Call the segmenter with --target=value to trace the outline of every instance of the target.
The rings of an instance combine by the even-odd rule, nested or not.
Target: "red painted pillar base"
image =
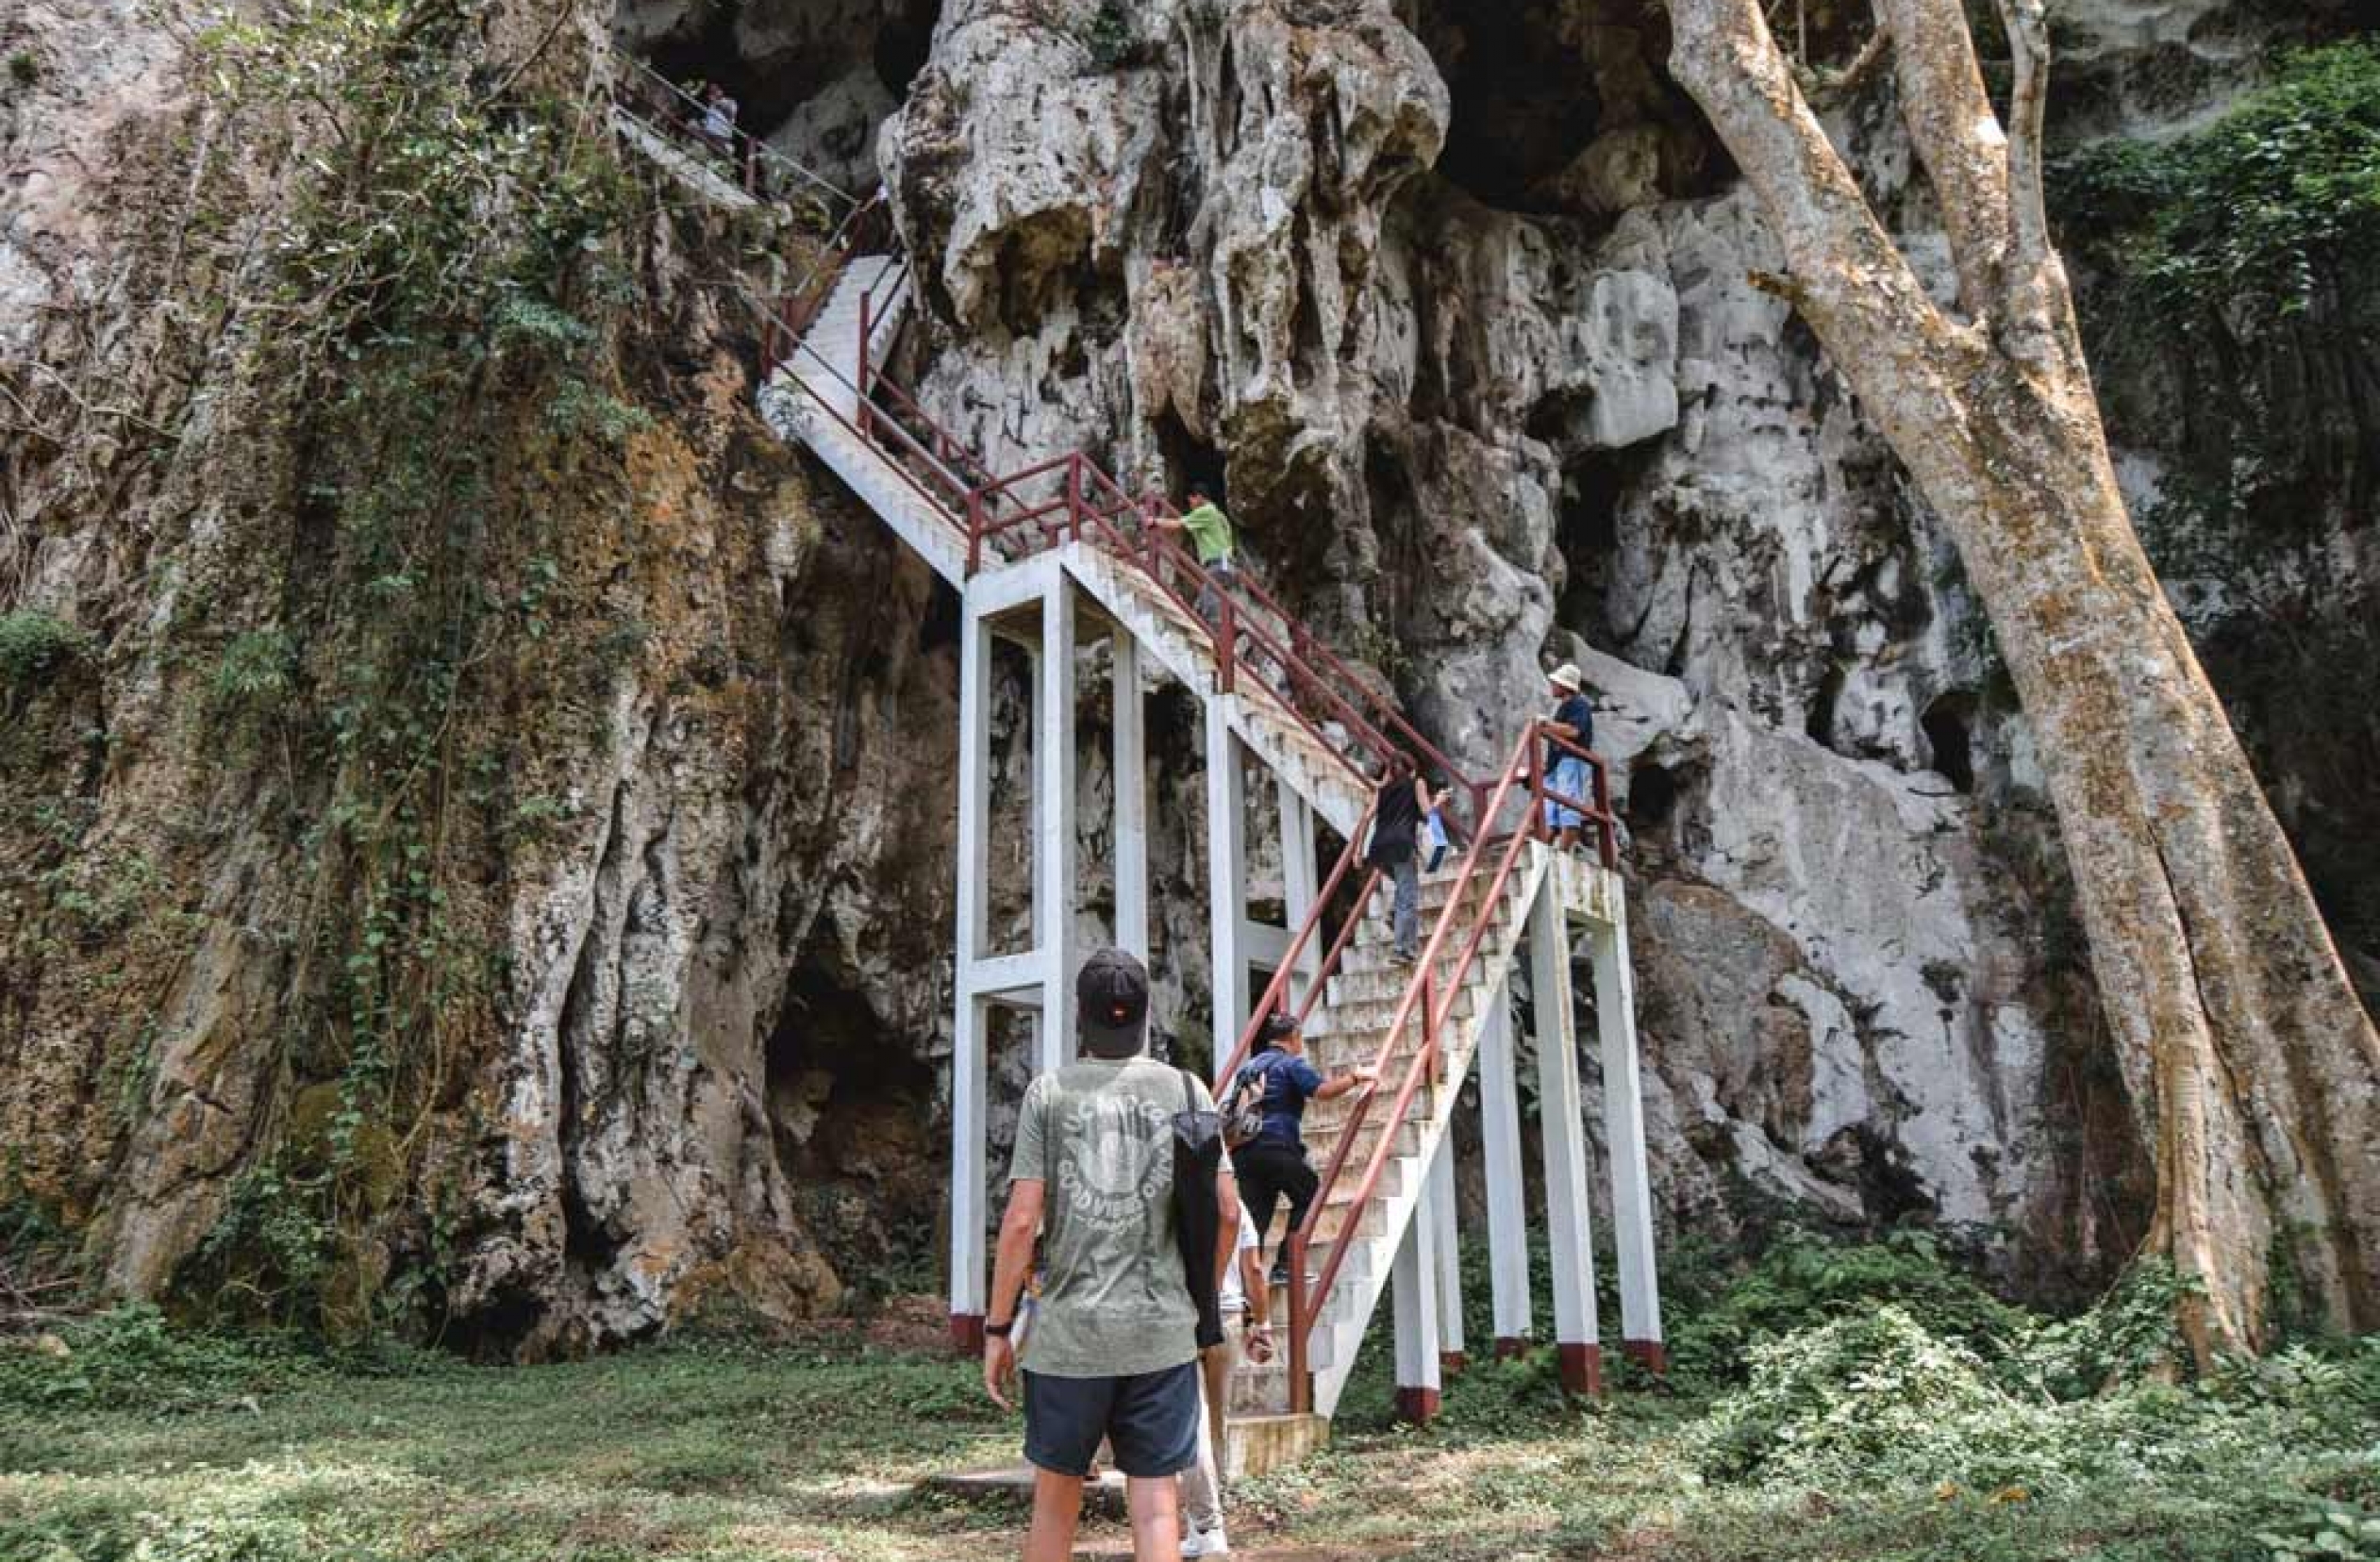
[[[1565,1391],[1573,1395],[1600,1397],[1603,1391],[1600,1344],[1562,1342],[1557,1345],[1559,1374]]]
[[[1501,1360],[1516,1359],[1525,1356],[1531,1349],[1532,1342],[1527,1337],[1498,1337],[1493,1340],[1492,1353],[1494,1359]]]
[[[1459,1375],[1467,1367],[1467,1354],[1462,1350],[1440,1353],[1441,1377]]]
[[[950,1314],[950,1330],[953,1348],[956,1353],[964,1355],[980,1355],[984,1342],[984,1319],[981,1314]]]
[[[1435,1420],[1440,1408],[1440,1391],[1435,1388],[1400,1387],[1396,1389],[1395,1413],[1399,1420],[1416,1425],[1425,1426]]]
[[[1639,1363],[1656,1375],[1665,1375],[1669,1367],[1665,1344],[1658,1340],[1623,1340],[1623,1353],[1629,1358]]]

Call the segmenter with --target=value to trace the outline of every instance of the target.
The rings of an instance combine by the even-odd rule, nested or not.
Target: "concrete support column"
[[[1228,723],[1230,696],[1213,696],[1205,701],[1205,738],[1212,967],[1212,1068],[1219,1072],[1229,1058],[1249,1015],[1248,969],[1243,929],[1245,915],[1245,798],[1239,740]]]
[[[1119,623],[1111,640],[1112,759],[1113,783],[1115,945],[1147,961],[1150,955],[1146,809],[1147,785],[1144,715],[1139,646],[1129,628]]]
[[[1435,1225],[1437,1306],[1441,1369],[1448,1376],[1459,1372],[1466,1364],[1461,1284],[1455,1147],[1450,1137],[1442,1141],[1432,1162],[1425,1211]]]
[[[1521,1354],[1527,1349],[1533,1328],[1528,1254],[1525,1192],[1515,1049],[1507,989],[1500,989],[1487,1013],[1478,1059],[1490,1257],[1493,1353],[1500,1358]]]
[[[1624,907],[1616,898],[1612,923],[1595,928],[1591,939],[1605,1113],[1605,1135],[1609,1157],[1616,1254],[1621,1296],[1623,1352],[1657,1372],[1666,1371],[1666,1354],[1660,1314],[1634,1005]]]
[[[1395,1407],[1399,1419],[1424,1425],[1436,1417],[1440,1405],[1441,1374],[1438,1286],[1437,1226],[1430,1215],[1426,1192],[1398,1248],[1391,1271],[1394,1326]]]
[[[1601,1364],[1583,1109],[1576,1058],[1567,927],[1558,896],[1541,892],[1531,914],[1530,939],[1548,1221],[1553,1271],[1556,1340],[1563,1384],[1573,1392],[1593,1394],[1601,1391]]]
[[[1316,843],[1313,810],[1309,803],[1294,789],[1287,777],[1276,776],[1284,892],[1285,928],[1293,940],[1311,912],[1319,892],[1315,857]],[[1319,939],[1310,941],[1301,955],[1289,989],[1293,997],[1303,999],[1319,966],[1323,950]]]
[[[954,1343],[963,1351],[979,1351],[987,1284],[985,1186],[988,1007],[975,995],[975,965],[985,955],[990,764],[989,728],[991,634],[974,599],[963,605],[961,626],[957,908],[953,989],[955,996],[953,1072],[950,1310]]]
[[[1040,653],[1036,676],[1034,775],[1036,799],[1035,907],[1036,942],[1042,961],[1042,999],[1037,1024],[1039,1068],[1056,1070],[1074,1056],[1073,978],[1076,962],[1074,923],[1077,856],[1075,827],[1075,618],[1073,586],[1061,572],[1053,571],[1042,597]]]

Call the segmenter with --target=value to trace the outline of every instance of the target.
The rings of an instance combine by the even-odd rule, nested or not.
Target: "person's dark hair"
[[[1207,502],[1209,497],[1206,490],[1201,486],[1191,486],[1187,490],[1187,496],[1193,508]]]
[[[1296,1032],[1299,1028],[1296,1019],[1287,1011],[1276,1009],[1267,1016],[1257,1034],[1257,1051],[1261,1052],[1274,1050],[1282,1039]]]

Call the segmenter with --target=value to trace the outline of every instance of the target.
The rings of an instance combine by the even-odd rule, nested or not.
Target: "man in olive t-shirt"
[[[1196,1077],[1143,1055],[1148,987],[1144,968],[1129,954],[1107,949],[1089,958],[1076,979],[1082,1058],[1036,1079],[1024,1097],[990,1296],[984,1365],[986,1388],[996,1402],[1018,1362],[1008,1338],[1040,1229],[1044,1281],[1022,1358],[1027,1457],[1037,1470],[1034,1515],[1024,1552],[1026,1562],[1063,1562],[1071,1554],[1084,1478],[1104,1437],[1127,1480],[1136,1555],[1147,1562],[1179,1557],[1176,1474],[1194,1463],[1200,1415],[1196,1304],[1190,1292],[1174,1228],[1173,1116],[1184,1110],[1212,1111],[1211,1095]],[[1226,1174],[1219,1179],[1223,1254],[1229,1254],[1238,1196]]]

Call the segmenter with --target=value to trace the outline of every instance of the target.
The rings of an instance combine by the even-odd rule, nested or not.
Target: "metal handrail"
[[[1215,1072],[1219,1083],[1231,1078],[1254,1052],[1255,1043],[1265,1022],[1279,1007],[1302,955],[1360,851],[1378,806],[1376,792],[1360,816],[1327,880],[1316,895],[1307,916],[1279,962],[1271,982],[1252,1010],[1252,1014],[1225,1065]],[[1347,921],[1316,972],[1295,1016],[1301,1024],[1332,975],[1348,942],[1350,930],[1358,923],[1379,879],[1379,870],[1371,870],[1356,898],[1357,913]]]
[[[1330,1162],[1309,1201],[1307,1218],[1288,1237],[1291,1408],[1302,1412],[1311,1405],[1310,1334],[1344,1264],[1349,1236],[1369,1207],[1395,1142],[1395,1125],[1403,1122],[1422,1083],[1435,1070],[1440,1050],[1440,1032],[1459,995],[1526,844],[1537,837],[1543,820],[1540,742],[1551,735],[1534,721],[1523,730],[1453,882],[1456,887],[1441,908],[1374,1058],[1374,1073],[1384,1076],[1406,1026],[1420,1008],[1421,1040],[1406,1069],[1382,1134],[1368,1156],[1355,1197],[1347,1203],[1343,1227],[1311,1288],[1305,1284],[1307,1253],[1380,1087],[1377,1078],[1361,1092],[1350,1116],[1340,1125]],[[1440,993],[1436,967],[1493,837],[1492,827],[1516,782],[1527,777],[1532,806],[1526,823],[1505,837],[1506,848],[1476,910],[1472,930]]]
[[[856,197],[824,177],[736,125],[729,127],[730,144],[741,147],[745,156],[740,160],[747,169],[761,160],[774,164],[841,202],[855,205]],[[615,61],[627,66],[628,79],[661,91],[699,116],[707,113],[710,106],[674,82],[641,59],[615,54]],[[681,141],[692,139],[707,149],[716,151],[716,143],[686,128],[683,123],[662,117],[659,123],[638,112],[639,104],[632,98],[624,102],[616,81],[613,101],[646,126]]]

